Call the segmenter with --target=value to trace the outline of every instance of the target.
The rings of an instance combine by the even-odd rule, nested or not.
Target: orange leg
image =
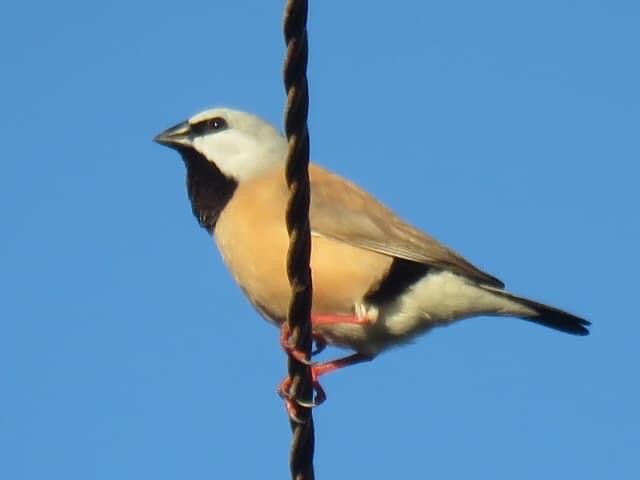
[[[316,393],[315,406],[319,405],[326,400],[327,396],[323,388],[318,381],[319,377],[333,372],[348,366],[360,363],[371,361],[373,358],[360,353],[356,353],[351,355],[330,361],[318,363],[312,365],[312,376],[313,386]]]
[[[298,406],[314,407],[319,405],[325,401],[327,396],[319,381],[319,377],[350,365],[369,361],[373,358],[359,353],[335,360],[312,364],[305,353],[291,345],[290,340],[291,333],[287,322],[282,322],[280,341],[284,350],[291,356],[304,364],[311,365],[312,379],[314,394],[314,398],[308,402],[293,398],[289,392],[293,381],[288,377],[282,381],[277,390],[279,394],[285,401],[287,411],[291,419],[299,421],[297,410]],[[312,328],[321,325],[344,324],[366,325],[375,321],[363,315],[352,315],[324,314],[311,316]],[[314,334],[313,338],[316,344],[316,350],[312,352],[312,356],[318,353],[326,347],[326,343],[320,335]]]
[[[369,318],[356,315],[312,315],[311,318],[312,327],[323,325],[340,324],[348,324],[365,325],[372,322]],[[281,326],[281,332],[280,341],[283,348],[286,352],[302,363],[309,364],[309,360],[306,357],[305,353],[294,347],[290,343],[290,339],[291,333],[289,329],[288,322],[284,321]],[[312,356],[318,354],[326,347],[326,343],[320,335],[314,334],[313,338],[316,344],[316,349],[312,352]]]
[[[364,325],[372,323],[370,319],[364,316],[352,315],[312,315],[311,318],[313,326],[325,325],[340,324],[347,324]]]
[[[345,357],[330,361],[313,364],[312,369],[313,381],[316,383],[319,377],[351,365],[370,361],[374,358],[360,353],[356,353]]]

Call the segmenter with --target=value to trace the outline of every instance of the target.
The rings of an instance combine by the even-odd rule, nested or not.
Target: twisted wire
[[[310,264],[311,240],[309,218],[310,190],[308,166],[309,162],[309,139],[307,121],[309,100],[306,73],[308,57],[307,23],[308,5],[307,0],[288,0],[285,7],[284,22],[284,35],[287,49],[284,65],[284,81],[287,97],[285,112],[285,131],[289,144],[285,174],[290,193],[286,214],[286,221],[290,242],[287,258],[287,272],[292,291],[287,320],[291,335],[290,340],[293,347],[306,353],[306,358],[310,359],[312,346],[311,321],[312,286]],[[293,436],[290,460],[291,475],[294,480],[313,480],[314,427],[311,409],[307,406],[297,405],[297,419],[290,419]],[[292,381],[289,393],[293,401],[310,402],[313,398],[313,389],[310,366],[289,355],[288,362],[289,377]]]

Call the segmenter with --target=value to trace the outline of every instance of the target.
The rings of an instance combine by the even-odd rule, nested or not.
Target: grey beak
[[[154,141],[162,145],[172,148],[177,148],[191,145],[190,133],[191,134],[189,122],[183,122],[166,130],[154,137]]]

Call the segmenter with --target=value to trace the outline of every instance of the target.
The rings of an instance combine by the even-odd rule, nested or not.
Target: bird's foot
[[[277,391],[278,395],[285,401],[285,408],[289,417],[297,423],[304,423],[300,414],[300,407],[307,408],[314,408],[323,403],[326,399],[326,394],[323,388],[320,384],[316,376],[312,366],[312,380],[313,398],[308,400],[299,399],[294,397],[291,392],[291,388],[293,385],[293,381],[291,377],[287,377],[279,384]]]
[[[318,406],[326,400],[327,396],[325,391],[319,382],[319,377],[350,365],[370,361],[372,357],[357,353],[346,357],[326,362],[315,363],[311,367],[311,379],[314,398],[307,400],[295,398],[290,391],[294,381],[289,377],[285,378],[278,387],[278,393],[285,401],[285,407],[290,418],[298,423],[302,422],[298,407],[313,408]]]
[[[311,361],[307,357],[307,353],[292,345],[290,339],[291,335],[291,331],[287,322],[283,322],[281,326],[280,341],[282,348],[290,355],[297,360],[307,365],[311,365]],[[312,334],[315,347],[311,352],[311,356],[314,356],[320,353],[327,347],[327,343],[323,337],[317,334]]]

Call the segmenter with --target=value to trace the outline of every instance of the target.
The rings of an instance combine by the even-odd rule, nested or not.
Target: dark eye
[[[221,117],[214,117],[214,118],[203,120],[191,125],[191,129],[194,134],[198,135],[202,135],[212,133],[226,129],[228,125],[225,119]]]
[[[207,121],[207,131],[216,131],[221,130],[227,128],[227,124],[225,119],[221,117],[215,117],[215,118],[208,120]]]

